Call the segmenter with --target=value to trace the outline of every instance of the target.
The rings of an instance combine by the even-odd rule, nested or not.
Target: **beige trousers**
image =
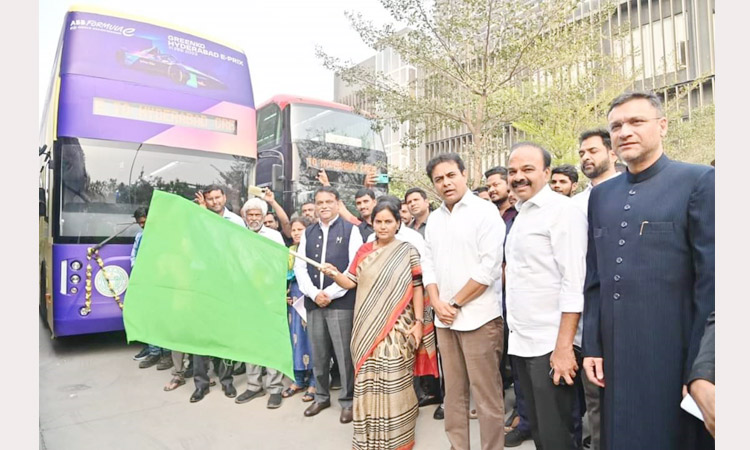
[[[503,319],[499,316],[473,331],[456,331],[444,328],[436,328],[438,335],[438,346],[442,357],[445,387],[444,407],[445,411],[445,428],[452,450],[470,450],[469,421],[469,410],[470,398],[474,398],[480,427],[481,450],[502,450],[504,446],[504,411],[503,386],[500,371],[500,364],[503,348]]]

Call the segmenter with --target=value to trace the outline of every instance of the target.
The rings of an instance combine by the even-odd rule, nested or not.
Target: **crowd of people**
[[[196,203],[267,238],[290,247],[287,303],[295,378],[285,389],[282,374],[274,369],[147,346],[135,357],[142,368],[172,369],[172,378],[163,390],[175,390],[192,375],[196,387],[189,401],[198,402],[209,392],[211,364],[226,396],[242,404],[269,393],[268,408],[279,408],[283,399],[301,393],[309,418],[332,406],[331,391],[339,389],[340,423],[353,423],[353,449],[408,449],[413,447],[419,407],[438,405],[432,417],[442,420],[452,450],[470,449],[469,419],[478,418],[482,450],[515,447],[532,438],[538,449],[705,449],[714,447],[714,168],[669,160],[662,148],[668,125],[659,98],[648,92],[629,92],[613,100],[607,115],[608,128],[584,131],[579,138],[580,170],[589,183],[579,190],[579,170],[570,164],[551,168],[551,153],[535,142],[520,142],[512,146],[507,165],[486,170],[482,188],[469,190],[465,164],[457,153],[440,154],[427,163],[426,173],[442,203],[433,210],[425,190],[414,186],[401,199],[388,195],[377,196],[367,184],[354,195],[359,218],[350,213],[323,170],[315,197],[290,219],[271,193],[246,201],[239,217],[227,209],[223,189],[214,185],[196,194]],[[703,422],[679,408],[688,393],[697,403]],[[513,388],[516,406],[506,421],[504,390]],[[246,374],[248,388],[238,396],[232,376]],[[139,209],[134,216],[145,227],[147,211]],[[142,238],[138,234],[133,250],[133,264]],[[583,436],[583,417],[587,417],[590,436]]]

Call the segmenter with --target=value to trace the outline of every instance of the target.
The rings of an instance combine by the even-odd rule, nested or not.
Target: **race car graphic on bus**
[[[116,55],[117,61],[121,64],[126,67],[151,73],[157,75],[169,77],[173,81],[178,84],[183,84],[190,87],[196,88],[219,89],[227,89],[226,85],[216,78],[178,61],[176,57],[168,53],[163,52],[155,45],[140,51],[131,51],[125,48],[121,48]]]
[[[255,181],[256,153],[256,112],[247,60],[242,50],[170,26],[166,27],[147,20],[88,8],[74,7],[65,15],[44,112],[39,145],[39,312],[54,337],[123,330],[122,305],[127,304],[131,248],[139,228],[134,219],[134,211],[148,205],[155,189],[193,200],[195,192],[213,184],[221,186],[227,197],[227,208],[238,213]]]

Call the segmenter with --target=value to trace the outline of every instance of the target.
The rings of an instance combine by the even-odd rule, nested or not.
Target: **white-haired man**
[[[276,370],[245,362],[248,385],[247,390],[236,398],[235,402],[239,404],[245,403],[257,397],[264,395],[266,391],[270,394],[266,407],[273,409],[280,407],[282,399],[281,394],[283,387],[283,374]],[[259,198],[252,198],[245,203],[241,209],[241,216],[250,230],[281,245],[284,245],[283,237],[278,231],[265,226],[263,220],[268,211],[268,204]],[[263,373],[265,369],[265,382],[267,386],[264,391],[263,384]]]

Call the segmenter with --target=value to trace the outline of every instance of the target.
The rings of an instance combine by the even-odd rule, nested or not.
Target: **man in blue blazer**
[[[683,450],[713,448],[713,441],[699,421],[680,409],[680,404],[709,314],[714,310],[714,215],[715,170],[711,167],[671,161],[664,152],[662,143],[667,131],[667,121],[659,98],[652,93],[634,92],[623,94],[612,102],[607,117],[613,145],[619,158],[627,164],[627,173],[593,188],[589,204],[589,235],[583,333],[584,368],[590,381],[603,388],[601,445],[603,449],[622,450],[642,449]]]

